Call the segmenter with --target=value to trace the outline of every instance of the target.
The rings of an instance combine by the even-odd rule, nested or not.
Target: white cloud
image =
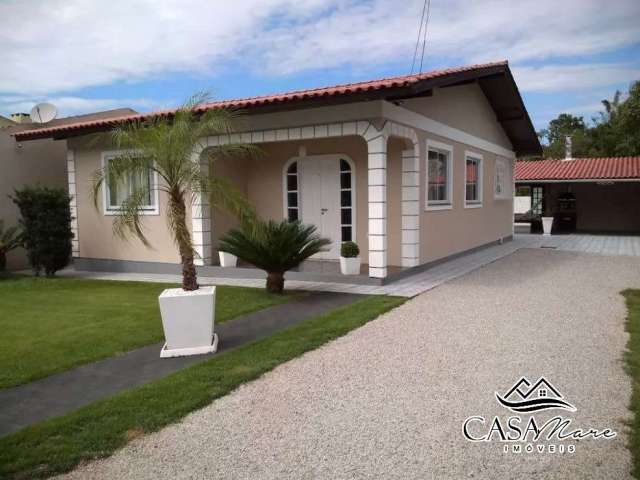
[[[47,95],[116,82],[147,80],[168,72],[191,72],[215,75],[233,61],[258,73],[274,75],[292,74],[306,70],[347,66],[364,70],[387,63],[410,66],[422,0],[415,0],[399,3],[395,0],[236,0],[232,2],[196,0],[137,1],[115,0],[104,2],[77,0],[24,0],[0,3],[0,17],[9,28],[0,30],[0,64],[3,70],[0,80],[0,92]],[[636,0],[618,0],[614,8],[603,0],[474,1],[453,0],[445,2],[433,2],[427,51],[428,66],[437,58],[447,58],[458,63],[507,58],[516,63],[596,54],[640,42],[637,20],[640,16],[640,3]],[[547,88],[541,79],[533,88]]]
[[[58,117],[62,117],[90,112],[101,111],[126,107],[143,110],[153,110],[159,108],[158,102],[153,100],[136,98],[126,99],[96,98],[85,98],[73,96],[37,97],[8,96],[0,96],[0,111],[7,115],[18,112],[29,113],[34,105],[37,103],[46,101],[55,105],[58,111]]]
[[[513,73],[519,87],[522,91],[541,92],[554,92],[588,90],[596,88],[631,82],[640,79],[640,66],[616,63],[608,64],[593,63],[593,64],[561,65],[548,65],[540,67],[529,67],[525,66],[513,68]]]

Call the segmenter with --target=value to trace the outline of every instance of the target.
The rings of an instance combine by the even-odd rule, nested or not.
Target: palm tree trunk
[[[187,291],[193,291],[199,288],[197,281],[197,275],[194,263],[194,254],[191,235],[186,222],[186,208],[184,200],[184,196],[180,191],[170,192],[169,207],[172,210],[174,222],[174,233],[177,244],[178,244],[182,267],[182,288]]]
[[[282,294],[284,287],[284,274],[281,272],[268,272],[266,284],[266,288],[269,293],[273,293]]]

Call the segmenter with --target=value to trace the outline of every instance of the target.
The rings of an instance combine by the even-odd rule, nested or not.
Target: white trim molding
[[[345,160],[349,165],[351,169],[351,225],[351,241],[357,242],[357,216],[356,173],[356,165],[350,156],[343,154],[330,154],[308,155],[296,156],[291,158],[286,161],[282,168],[283,214],[283,219],[288,219],[288,211],[289,207],[288,202],[287,178],[288,174],[287,171],[292,164],[306,159],[317,159],[318,161],[334,159],[341,160]],[[290,207],[298,209],[298,219],[302,220],[302,204],[303,200],[302,193],[302,187],[303,181],[300,172],[300,168],[298,165],[297,176],[297,183],[298,207]],[[340,235],[342,233],[342,226],[348,226],[341,223],[342,206],[340,206],[340,211],[338,215]],[[340,183],[340,172],[338,172],[338,180]],[[338,242],[342,244],[342,239]]]
[[[464,208],[470,209],[477,208],[482,208],[483,204],[484,186],[484,159],[483,155],[474,151],[465,150],[464,155]],[[467,190],[467,159],[478,160],[477,194],[478,198],[475,200],[470,201],[466,198]]]
[[[417,266],[420,261],[420,193],[419,180],[420,174],[419,169],[420,165],[419,152],[415,148],[402,151],[402,180],[401,229],[401,265],[404,267],[410,267]]]
[[[72,257],[80,257],[79,244],[79,232],[77,198],[76,177],[76,173],[75,150],[71,149],[67,149],[67,164],[68,186],[68,192],[70,196],[71,229],[73,234],[72,243]]]
[[[426,143],[425,164],[425,189],[424,210],[429,211],[449,210],[452,209],[455,201],[453,193],[453,181],[454,173],[453,162],[454,150],[452,145],[447,144],[431,139],[427,139]],[[447,201],[429,201],[428,197],[429,179],[429,151],[447,152]]]
[[[198,151],[198,156],[204,148],[239,142],[250,143],[266,143],[280,141],[315,139],[348,136],[362,136],[367,143],[368,211],[369,269],[369,277],[382,278],[387,277],[387,140],[391,135],[407,139],[412,143],[415,156],[419,158],[419,146],[415,129],[390,121],[384,121],[380,129],[369,120],[356,120],[358,121],[338,122],[268,130],[264,130],[212,136],[203,139],[204,147]],[[403,225],[415,225],[414,214],[410,212],[403,216]],[[413,254],[407,258],[407,264],[415,262],[417,257]],[[410,189],[414,185],[405,185]],[[420,229],[418,220],[416,229]],[[409,255],[408,246],[405,250]]]
[[[141,208],[138,214],[143,215],[155,216],[159,215],[159,198],[157,186],[158,184],[158,177],[157,172],[153,172],[153,176],[151,194],[153,195],[154,205]],[[109,190],[108,177],[103,183],[102,193],[103,203],[103,216],[113,216],[118,215],[119,209],[110,208],[108,200],[109,194]],[[107,163],[110,158],[117,157],[119,153],[125,152],[123,150],[110,150],[101,152],[101,166],[103,170],[107,167]]]
[[[388,101],[382,101],[382,116],[398,123],[403,124],[455,141],[492,153],[509,158],[515,158],[515,152],[502,146],[449,126],[403,107],[398,106]]]
[[[194,260],[194,264],[199,266],[210,265],[212,261],[212,216],[208,198],[206,198],[200,193],[193,194],[193,204],[191,205],[192,225],[192,240],[196,257]],[[196,163],[199,163],[202,172],[207,174],[209,170],[209,163],[207,159],[202,159],[202,152],[205,148],[198,148],[192,154],[191,160]]]
[[[514,161],[509,159],[504,158],[497,156],[494,163],[494,173],[493,177],[494,181],[493,190],[493,198],[497,201],[513,200],[514,194],[513,181]],[[498,180],[498,175],[500,170],[502,170],[503,191],[499,193],[497,192]]]

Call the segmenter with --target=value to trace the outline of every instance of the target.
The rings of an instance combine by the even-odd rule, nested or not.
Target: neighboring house
[[[353,240],[360,246],[370,277],[383,280],[391,273],[504,240],[512,237],[513,201],[513,165],[516,155],[541,154],[541,147],[506,61],[289,93],[213,103],[201,108],[240,107],[247,113],[237,134],[207,137],[207,147],[229,142],[256,143],[264,153],[256,158],[219,160],[215,167],[218,174],[232,179],[255,205],[261,217],[277,219],[290,218],[317,225],[321,234],[334,240],[331,249],[322,256],[326,260],[338,259],[340,241]],[[171,117],[172,110],[40,129],[16,134],[17,141],[46,138],[65,139],[68,146],[69,189],[77,199],[73,202],[76,264],[81,268],[136,269],[150,271],[173,271],[179,259],[165,220],[166,197],[161,193],[150,198],[144,226],[154,249],[145,248],[138,240],[122,241],[112,235],[112,213],[121,199],[106,188],[96,211],[89,191],[90,175],[116,155],[103,135],[116,124],[157,115]],[[217,264],[216,246],[219,238],[235,221],[201,203],[191,209],[193,235],[201,266]],[[194,162],[202,159],[202,151],[193,153]]]
[[[553,233],[588,232],[640,233],[640,157],[610,157],[608,158],[568,158],[560,160],[516,161],[516,184],[518,195],[531,198],[531,208],[534,214],[554,216]]]
[[[31,123],[29,115],[22,113],[12,114],[11,120],[0,116],[0,219],[4,220],[5,226],[11,226],[17,224],[19,217],[19,212],[16,206],[7,196],[14,194],[14,190],[25,186],[41,185],[66,188],[68,184],[66,169],[66,146],[64,142],[58,142],[46,138],[31,142],[16,142],[11,136],[41,127],[44,125]],[[130,109],[120,109],[112,111],[57,119],[47,123],[48,128],[91,119],[106,118],[114,115],[119,116],[136,112]],[[21,248],[8,254],[8,269],[22,269],[28,266],[25,253]]]

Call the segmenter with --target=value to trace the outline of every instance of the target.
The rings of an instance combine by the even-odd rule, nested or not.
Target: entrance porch
[[[256,208],[261,218],[277,220],[287,219],[315,225],[320,235],[332,241],[330,247],[301,266],[298,272],[290,272],[290,277],[302,272],[323,277],[340,278],[338,262],[341,242],[352,241],[358,244],[363,266],[358,283],[378,283],[389,275],[419,264],[419,156],[416,133],[411,129],[387,122],[378,128],[370,122],[347,122],[342,123],[256,132],[207,139],[207,148],[237,141],[256,144],[259,153],[253,157],[216,159],[212,167],[218,176],[231,180]],[[202,198],[193,210],[193,233],[200,265],[205,267],[218,265],[217,247],[220,239],[228,230],[238,226],[237,220],[224,212],[210,208]],[[193,159],[208,169],[206,148]],[[251,270],[240,265],[236,272],[228,272],[229,276],[251,275]]]

